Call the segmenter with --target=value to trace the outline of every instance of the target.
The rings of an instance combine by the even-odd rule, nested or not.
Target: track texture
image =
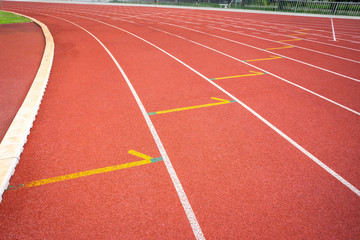
[[[206,239],[359,239],[360,200],[359,195],[360,145],[360,20],[333,19],[338,41],[334,41],[329,18],[322,18],[178,9],[118,6],[24,3],[5,2],[4,8],[34,17],[47,25],[53,35],[56,47],[52,72],[40,110],[11,183],[14,187],[5,193],[0,208],[0,231],[5,239],[45,238],[84,239],[94,238],[117,239],[201,239],[203,234]],[[15,187],[32,181],[138,161],[142,155],[135,156],[127,152],[132,149],[155,158],[162,157],[164,161],[33,187]],[[99,41],[105,46],[119,64],[135,89],[166,150],[165,154],[160,149],[122,74]],[[169,169],[165,162],[168,155],[196,218],[192,219]],[[194,220],[202,230],[194,230]],[[333,170],[340,178],[334,177]]]
[[[44,49],[44,39],[40,28],[35,23],[19,23],[15,24],[6,24],[0,25],[0,47],[1,51],[0,58],[0,110],[0,143],[22,103],[33,81],[38,69]]]

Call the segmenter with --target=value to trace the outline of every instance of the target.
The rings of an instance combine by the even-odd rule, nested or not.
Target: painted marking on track
[[[333,40],[336,41],[335,31],[334,26],[333,20],[331,17],[331,23],[333,36]]]
[[[298,33],[294,34],[290,34],[289,36],[296,36],[307,35],[307,33]]]
[[[297,39],[289,39],[277,41],[280,42],[285,42],[296,41],[300,41],[303,39],[299,38],[295,38]]]
[[[208,79],[213,81],[216,80],[227,79],[232,78],[236,78],[243,77],[252,76],[263,75],[267,73],[262,72],[250,71],[248,71],[252,73],[251,74],[247,74],[234,76],[220,77],[218,78],[214,78]]]
[[[129,150],[129,152],[128,153],[143,159],[151,162],[152,163],[160,161],[162,161],[162,157],[153,158],[149,156],[142,153],[138,152],[134,150]]]
[[[284,49],[294,48],[294,46],[282,46],[284,47],[270,48],[264,49],[267,50],[271,50]]]
[[[10,185],[7,189],[7,191],[15,190],[20,189],[34,187],[43,185],[53,183],[70,180],[82,177],[98,174],[119,170],[134,167],[148,164],[158,162],[163,160],[162,157],[154,158],[151,157],[133,150],[130,150],[129,153],[143,159],[143,160],[139,161],[122,164],[101,168],[85,171],[64,175],[45,179],[33,181],[23,184],[14,185]]]
[[[270,56],[270,58],[257,59],[247,60],[242,61],[244,62],[248,62],[259,61],[269,60],[280,59],[284,57],[276,56]]]
[[[179,108],[167,110],[152,112],[148,113],[148,115],[155,115],[167,113],[181,111],[189,110],[194,109],[209,107],[214,106],[231,103],[236,102],[233,100],[228,100],[212,97],[211,99],[217,100],[218,102],[207,104],[192,106]]]

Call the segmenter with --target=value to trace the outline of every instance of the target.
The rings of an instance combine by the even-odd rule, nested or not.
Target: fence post
[[[336,3],[336,8],[335,6],[334,14],[336,14],[339,3]]]

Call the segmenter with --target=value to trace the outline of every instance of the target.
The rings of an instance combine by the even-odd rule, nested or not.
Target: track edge
[[[42,30],[45,40],[45,46],[43,56],[39,68],[32,84],[21,106],[13,120],[4,137],[0,144],[0,203],[2,200],[2,195],[7,188],[11,177],[14,173],[28,136],[35,120],[38,111],[48,82],[53,61],[54,55],[54,50],[55,46],[52,35],[46,25],[39,21],[31,17],[14,12],[7,11],[27,18],[38,25]]]

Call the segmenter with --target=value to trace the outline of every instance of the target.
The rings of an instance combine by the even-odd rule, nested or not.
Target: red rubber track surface
[[[295,34],[300,27],[310,29],[300,42],[307,48],[358,61],[360,46],[357,42],[360,29],[359,20],[334,19],[334,23],[339,32],[339,42],[327,41],[332,37],[330,19],[259,14],[159,8],[4,2],[5,8],[31,16],[45,23],[53,35],[56,47],[52,73],[40,110],[11,183],[16,184],[139,160],[126,152],[133,149],[153,157],[161,156],[142,115],[122,76],[109,56],[93,37],[68,21],[74,22],[96,36],[108,48],[127,75],[148,112],[153,112],[214,102],[211,97],[233,100],[193,71],[147,43],[125,32],[103,23],[107,23],[135,34],[170,53],[209,79],[246,74],[250,71],[262,71],[220,53],[225,53],[241,60],[269,58],[271,54],[260,50],[283,45],[210,27],[215,23],[208,21],[238,21],[238,26],[245,27],[265,21],[274,33]],[[209,239],[357,239],[360,235],[360,201],[357,195],[243,107],[237,103],[150,116],[185,191],[205,237]],[[0,207],[0,229],[5,239],[19,238],[31,238],[182,239],[194,238],[189,222],[164,164],[156,163],[52,184],[6,192]],[[256,76],[214,80],[217,84],[250,107],[353,185],[359,189],[360,127],[359,115],[283,81],[270,73]],[[341,76],[286,58],[247,62],[308,89],[359,113],[360,83],[347,77],[359,79],[359,63],[296,48],[273,50],[277,53],[347,76]],[[262,33],[261,38],[283,40],[269,34]],[[224,38],[251,45],[258,49],[228,41]],[[235,30],[229,23],[221,26],[225,30]],[[320,43],[313,43],[305,39],[315,36]],[[243,33],[254,35],[254,31],[242,28]],[[194,42],[219,50],[215,52]]]
[[[41,61],[42,55],[44,48],[44,39],[40,28],[35,23],[18,23],[14,24],[4,24],[0,25],[0,93],[0,143],[22,103],[34,79]]]

